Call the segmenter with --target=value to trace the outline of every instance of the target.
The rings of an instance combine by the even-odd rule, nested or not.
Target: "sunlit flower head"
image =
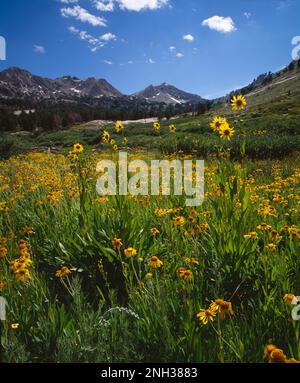
[[[109,143],[110,141],[110,135],[108,131],[104,131],[102,135],[102,139],[104,143]]]
[[[73,152],[76,153],[82,153],[84,150],[84,148],[82,144],[76,143],[78,144],[74,144],[73,148]]]
[[[185,269],[183,270],[179,273],[179,275],[182,279],[186,279],[189,280],[193,278],[193,274],[192,270]]]
[[[246,98],[244,96],[240,95],[236,96],[234,96],[231,100],[231,105],[233,110],[240,110],[245,108],[247,104]]]
[[[217,133],[219,133],[221,127],[227,124],[228,124],[226,118],[221,118],[223,117],[216,116],[210,124],[211,128]]]
[[[214,310],[220,314],[221,319],[223,319],[228,316],[233,316],[234,314],[231,302],[220,299],[218,299],[211,303],[210,307],[213,311]]]
[[[186,222],[185,218],[181,216],[178,216],[173,219],[174,224],[178,227],[184,226]]]
[[[206,325],[210,323],[208,322],[213,322],[216,315],[216,311],[212,310],[214,309],[208,308],[210,309],[201,309],[199,313],[197,314],[197,318],[201,321],[203,325]]]
[[[153,124],[153,129],[157,131],[159,131],[161,127],[160,123],[156,122]]]
[[[122,121],[116,121],[115,125],[115,129],[116,133],[120,133],[121,132],[123,128],[123,124]]]
[[[70,273],[71,275],[71,271],[68,267],[64,266],[61,269],[57,270],[55,276],[56,274],[56,277],[61,279],[69,275]]]
[[[20,268],[15,271],[16,280],[19,282],[25,282],[31,279],[31,275],[29,270],[28,269],[24,267],[25,268]]]
[[[169,131],[172,133],[176,133],[177,128],[176,127],[174,124],[170,124],[172,125],[169,125]]]
[[[160,261],[158,257],[154,256],[153,256],[148,263],[148,267],[151,268],[158,269],[162,267],[163,266],[163,262],[161,260]]]
[[[131,247],[130,247],[124,250],[125,257],[126,256],[128,258],[132,258],[136,256],[137,254],[137,250]]]
[[[233,136],[235,132],[233,128],[230,128],[229,124],[227,123],[225,124],[223,124],[219,130],[220,137],[224,140],[229,141],[230,141]]]

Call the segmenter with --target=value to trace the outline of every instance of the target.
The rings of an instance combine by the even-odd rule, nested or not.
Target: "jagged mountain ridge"
[[[78,101],[78,99],[85,97],[91,98],[114,97],[126,98],[130,100],[135,99],[140,99],[152,103],[162,103],[170,105],[183,104],[194,104],[206,101],[199,96],[182,91],[171,85],[165,83],[158,86],[150,86],[144,90],[129,96],[124,95],[105,80],[101,79],[90,78],[83,80],[76,77],[68,76],[52,79],[36,76],[25,70],[16,67],[12,67],[0,72],[0,98],[8,98],[40,100],[50,99],[57,100],[73,100]]]
[[[55,79],[50,79],[36,76],[25,70],[16,67],[12,67],[0,72],[0,97],[9,98],[30,98],[38,100],[45,99],[62,99],[67,98],[90,97],[98,98],[101,97],[121,97],[122,93],[120,92],[105,80],[101,79],[89,78],[85,80],[81,80],[75,77],[67,76]]]

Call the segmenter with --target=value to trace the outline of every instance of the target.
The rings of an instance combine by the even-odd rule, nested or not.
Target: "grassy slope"
[[[215,115],[225,115],[230,121],[231,125],[235,127],[237,133],[233,143],[233,152],[237,157],[240,145],[246,134],[247,146],[247,154],[252,157],[281,156],[300,150],[300,71],[295,71],[284,74],[273,80],[271,84],[247,95],[248,105],[247,110],[239,115],[239,120],[236,120],[228,105],[216,106],[203,116],[182,116],[175,120],[177,128],[176,138],[168,133],[167,125],[170,123],[166,121],[162,123],[162,130],[160,135],[153,133],[152,124],[131,123],[126,129],[129,148],[159,149],[171,152],[175,150],[193,151],[204,156],[214,153],[221,144],[220,139],[211,130],[209,126],[211,118]],[[104,128],[95,129],[93,124],[86,124],[81,126],[76,126],[66,131],[42,134],[37,137],[14,137],[14,151],[29,150],[38,147],[47,147],[51,146],[64,147],[70,147],[75,141],[101,148],[100,141],[100,135]],[[108,123],[105,127],[119,143],[120,139],[113,134],[113,125]]]

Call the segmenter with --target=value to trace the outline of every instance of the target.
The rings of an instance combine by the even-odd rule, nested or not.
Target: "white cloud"
[[[250,19],[252,15],[250,12],[244,12],[244,16],[248,19]]]
[[[115,8],[115,5],[113,0],[101,0],[103,1],[96,0],[94,3],[95,8],[100,11],[105,12],[113,12]]]
[[[103,34],[100,38],[100,40],[107,41],[116,40],[116,36],[113,34],[109,32],[110,33],[107,33]]]
[[[155,64],[156,62],[152,59],[150,57],[149,62],[151,64]]]
[[[85,31],[81,31],[73,26],[70,26],[68,29],[70,32],[76,35],[82,40],[87,42],[90,50],[94,53],[99,49],[103,47],[107,44],[109,40],[101,40],[101,37],[99,38],[93,36],[87,32]]]
[[[236,28],[234,23],[231,17],[215,16],[213,16],[203,21],[202,24],[204,26],[208,26],[210,29],[215,30],[222,33],[230,33],[236,30]]]
[[[170,52],[175,52],[176,51],[176,47],[174,46],[170,46],[169,49]]]
[[[57,0],[60,2],[64,4],[71,4],[78,3],[78,0]]]
[[[63,17],[73,17],[78,20],[85,23],[85,22],[90,24],[93,26],[106,26],[106,21],[104,18],[96,16],[90,13],[85,9],[79,6],[73,6],[75,7],[70,8],[72,7],[63,8],[61,9],[61,13]]]
[[[193,42],[195,38],[194,37],[193,35],[189,34],[183,36],[183,40],[190,42]]]
[[[176,56],[178,58],[182,58],[185,56],[181,53],[177,53]]]
[[[56,0],[59,1],[60,3],[67,4],[71,4],[78,3],[78,0]]]
[[[72,33],[79,33],[80,31],[76,28],[73,26],[71,26],[67,29]]]
[[[45,47],[44,47],[40,45],[34,45],[34,52],[41,54],[45,54],[46,52]]]
[[[157,9],[162,8],[169,4],[169,0],[110,0],[116,2],[123,11],[127,10],[128,11],[133,11],[138,12],[148,10],[152,10],[152,11]],[[103,1],[103,0],[101,2],[107,3],[109,1],[107,0]]]
[[[103,60],[104,63],[108,65],[113,65],[113,62],[109,60]]]

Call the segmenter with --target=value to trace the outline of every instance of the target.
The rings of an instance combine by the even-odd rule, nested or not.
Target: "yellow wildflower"
[[[231,105],[233,110],[240,110],[245,108],[247,104],[246,99],[244,96],[240,95],[236,96],[234,96],[231,100]]]
[[[162,267],[163,266],[163,262],[161,260],[160,261],[158,257],[154,256],[153,256],[148,263],[148,267],[151,268],[157,269]]]
[[[124,250],[125,257],[126,256],[128,258],[132,258],[136,256],[137,254],[137,250],[131,247],[130,247]]]
[[[70,274],[71,274],[71,270],[67,267],[65,266],[64,265],[61,269],[57,270],[55,276],[56,274],[56,277],[61,279],[65,277]]]

